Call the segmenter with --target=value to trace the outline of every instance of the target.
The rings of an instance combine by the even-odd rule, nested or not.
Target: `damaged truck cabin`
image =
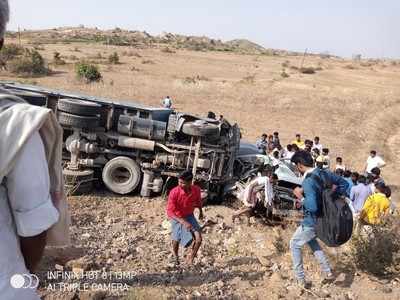
[[[63,157],[65,161],[64,174],[67,188],[73,193],[77,194],[91,191],[95,181],[100,180],[112,192],[123,195],[140,189],[140,195],[146,197],[161,193],[168,185],[168,181],[184,170],[191,169],[195,179],[204,190],[204,195],[212,199],[220,196],[226,184],[235,180],[234,171],[234,163],[240,144],[240,129],[236,124],[232,125],[225,121],[197,117],[189,114],[180,113],[170,109],[149,107],[129,101],[118,102],[111,100],[59,91],[40,87],[2,82],[1,87],[11,93],[24,99],[31,104],[51,108],[55,113],[59,122],[64,130],[64,150]]]

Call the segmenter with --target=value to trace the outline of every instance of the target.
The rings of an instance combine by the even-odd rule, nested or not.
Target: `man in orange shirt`
[[[200,210],[199,218],[203,219],[202,203],[201,198],[201,191],[199,187],[192,184],[193,176],[191,171],[185,171],[178,177],[178,186],[171,190],[168,200],[167,207],[167,215],[171,222],[172,232],[172,249],[176,264],[179,265],[179,244],[186,248],[190,246],[194,240],[191,253],[187,258],[188,265],[192,265],[202,242],[201,228],[194,215],[195,207]]]

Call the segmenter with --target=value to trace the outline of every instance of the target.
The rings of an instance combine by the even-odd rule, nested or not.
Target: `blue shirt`
[[[350,197],[351,188],[355,185],[354,184],[351,178],[352,177],[347,177],[343,179],[349,184],[349,185],[347,189],[346,190],[346,196],[349,197]]]
[[[348,187],[348,184],[344,178],[335,174],[328,170],[323,170],[316,168],[309,174],[306,177],[303,181],[302,186],[304,192],[304,196],[303,207],[304,217],[302,225],[307,227],[311,227],[315,226],[316,222],[317,213],[319,208],[322,201],[322,187],[318,181],[313,177],[315,176],[319,177],[323,176],[324,180],[328,181],[332,184],[336,186],[336,192],[340,195],[345,195]]]
[[[360,212],[362,209],[364,205],[365,200],[369,197],[368,196],[372,194],[372,190],[371,190],[370,186],[362,183],[358,183],[358,184],[352,187],[351,190],[350,194],[350,198],[353,203],[353,206],[356,213]]]

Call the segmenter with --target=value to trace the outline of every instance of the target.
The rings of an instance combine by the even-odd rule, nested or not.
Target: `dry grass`
[[[360,68],[351,72],[343,67],[353,62],[331,58],[324,59],[324,71],[308,76],[300,76],[297,67],[301,61],[301,57],[253,56],[222,52],[205,52],[177,50],[173,56],[158,49],[134,49],[130,47],[80,43],[71,45],[53,44],[44,44],[45,51],[41,52],[47,60],[51,60],[55,51],[62,53],[71,62],[101,53],[104,58],[116,51],[122,54],[124,64],[114,65],[107,70],[108,66],[100,65],[100,69],[108,84],[112,79],[115,85],[103,84],[88,85],[76,80],[73,67],[69,64],[56,68],[64,72],[60,75],[35,79],[40,85],[117,99],[133,99],[149,105],[160,105],[160,101],[166,94],[171,96],[177,109],[205,116],[210,109],[225,116],[229,120],[240,123],[244,139],[254,141],[261,132],[272,132],[278,129],[284,143],[293,140],[295,132],[300,132],[307,138],[319,135],[322,143],[331,149],[332,157],[343,156],[348,166],[361,170],[370,149],[374,148],[383,155],[388,164],[382,174],[389,183],[399,183],[400,167],[395,163],[398,159],[400,144],[399,118],[400,108],[400,74],[397,66],[387,65],[386,69],[376,68],[374,72],[367,68]],[[276,80],[277,74],[282,74],[282,63],[290,61],[289,67],[284,71],[290,75],[290,80]],[[196,77],[198,74],[205,77],[197,84],[183,84],[182,79]],[[319,66],[320,57],[307,57],[307,66]],[[15,79],[10,74],[3,72],[2,79]],[[259,67],[254,69],[255,58]],[[74,51],[77,46],[80,52]],[[149,61],[157,63],[152,65]]]

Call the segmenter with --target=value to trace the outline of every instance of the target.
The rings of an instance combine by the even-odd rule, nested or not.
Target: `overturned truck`
[[[100,180],[112,192],[123,195],[140,189],[141,196],[149,197],[154,193],[160,193],[167,188],[170,180],[177,177],[180,172],[187,169],[192,170],[195,179],[204,190],[204,198],[217,199],[222,195],[224,185],[235,180],[234,165],[240,143],[240,130],[237,124],[231,125],[225,120],[202,118],[168,109],[150,107],[128,101],[118,101],[88,96],[10,82],[1,82],[0,86],[8,92],[24,99],[31,104],[50,108],[54,111],[60,124],[64,129],[64,137],[63,158],[65,163],[63,172],[67,188],[74,194],[89,192],[92,188],[95,181]]]

